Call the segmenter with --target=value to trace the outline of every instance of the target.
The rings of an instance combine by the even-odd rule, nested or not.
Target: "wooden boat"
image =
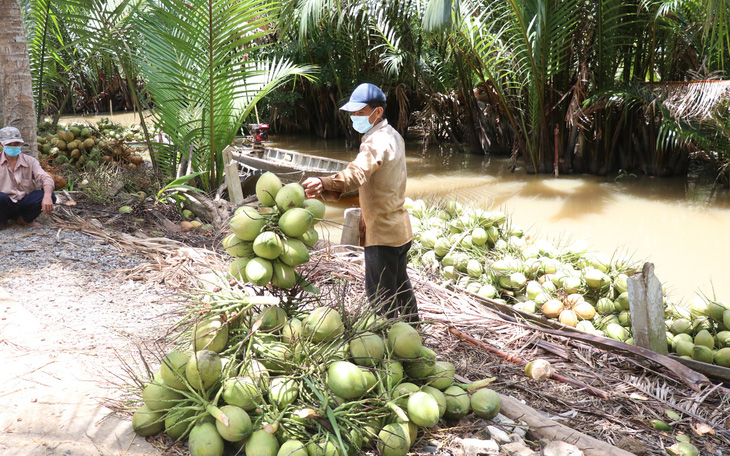
[[[255,186],[255,182],[261,174],[268,171],[276,174],[284,183],[301,182],[310,177],[319,177],[330,176],[346,168],[350,162],[325,157],[321,157],[284,149],[270,147],[262,148],[238,147],[230,146],[225,150],[231,153],[232,159],[238,163],[241,171],[242,182],[245,194],[248,187]],[[357,191],[342,195],[345,198],[357,196]]]

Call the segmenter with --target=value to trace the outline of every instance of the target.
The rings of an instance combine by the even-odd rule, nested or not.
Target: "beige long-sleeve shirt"
[[[321,196],[326,200],[336,201],[345,193],[359,189],[359,197],[362,215],[366,227],[365,246],[381,245],[396,247],[403,245],[412,240],[412,234],[409,216],[404,206],[407,175],[404,139],[384,118],[363,136],[357,157],[350,163],[346,169],[333,176],[321,178],[324,190]]]
[[[17,203],[39,186],[44,187],[49,186],[53,189],[55,185],[52,177],[42,169],[38,160],[34,158],[22,153],[18,155],[16,164],[13,170],[4,152],[0,152],[0,192],[7,194],[11,200]]]

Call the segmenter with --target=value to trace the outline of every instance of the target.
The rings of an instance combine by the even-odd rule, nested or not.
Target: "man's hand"
[[[48,214],[52,212],[54,208],[53,200],[52,199],[51,194],[45,194],[41,203],[42,211],[44,214]]]
[[[323,189],[323,185],[321,179],[317,178],[310,177],[305,180],[302,184],[305,190],[306,196],[310,198],[313,198],[318,196],[322,193]]]

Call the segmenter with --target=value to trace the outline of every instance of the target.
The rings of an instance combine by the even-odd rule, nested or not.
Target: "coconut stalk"
[[[449,327],[449,331],[456,336],[473,344],[490,352],[498,355],[510,362],[526,365],[527,361],[500,350],[484,342],[474,338],[459,331],[452,327]],[[602,399],[608,399],[609,395],[604,391],[581,382],[553,372],[549,378],[574,386],[585,389],[592,394]]]

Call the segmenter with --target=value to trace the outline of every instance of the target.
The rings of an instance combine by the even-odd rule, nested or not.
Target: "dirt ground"
[[[119,383],[124,374],[121,360],[134,355],[137,344],[152,343],[162,338],[176,306],[174,293],[162,287],[121,279],[116,271],[142,263],[142,258],[131,256],[80,232],[57,229],[48,219],[40,219],[45,227],[35,230],[11,226],[0,232],[0,362],[0,454],[5,456],[90,455],[158,455],[158,451],[142,438],[135,435],[128,417],[118,415],[104,405],[107,399],[122,399],[123,392],[110,386]]]

